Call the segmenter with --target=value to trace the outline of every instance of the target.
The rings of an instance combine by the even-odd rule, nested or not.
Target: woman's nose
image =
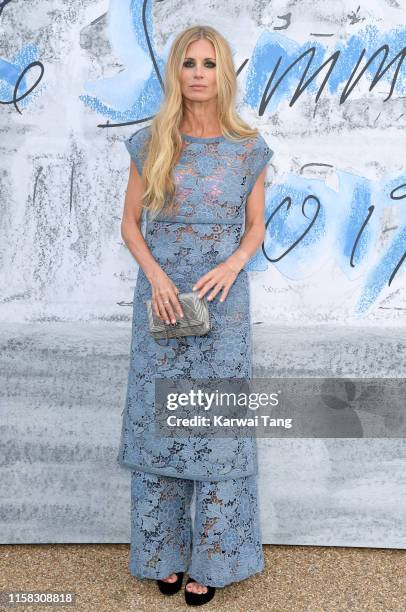
[[[194,73],[195,71],[195,75],[199,75],[200,76],[202,74],[203,70],[203,66],[197,65],[195,67]]]

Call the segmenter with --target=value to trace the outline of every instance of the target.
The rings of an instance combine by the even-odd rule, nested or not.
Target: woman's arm
[[[264,183],[266,172],[266,166],[259,175],[251,192],[247,199],[245,221],[245,230],[239,246],[226,260],[201,277],[192,289],[198,291],[198,296],[202,297],[211,289],[213,289],[206,298],[210,301],[223,289],[219,302],[223,302],[227,296],[229,290],[239,273],[246,263],[255,253],[263,242],[265,234],[264,211],[265,192]]]
[[[142,195],[144,188],[144,183],[137,170],[133,161],[130,162],[130,171],[124,203],[124,207],[121,225],[121,235],[127,247],[135,258],[149,280],[151,280],[158,269],[159,265],[152,255],[150,250],[147,245],[141,231],[142,207]]]
[[[142,195],[145,189],[144,182],[133,161],[130,162],[130,170],[121,225],[121,235],[125,243],[151,284],[152,294],[152,304],[157,316],[169,323],[170,318],[174,324],[176,320],[174,310],[178,312],[179,316],[183,316],[181,306],[176,295],[178,291],[176,286],[166,274],[153,256],[142,234],[141,228],[142,212]]]

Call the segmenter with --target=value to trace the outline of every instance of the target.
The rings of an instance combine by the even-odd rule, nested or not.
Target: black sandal
[[[204,593],[200,594],[189,591],[186,588],[187,584],[197,581],[189,577],[186,583],[184,591],[186,604],[191,605],[201,605],[206,603],[211,600],[214,596],[217,587],[214,587],[209,585],[205,585],[208,590]]]
[[[156,581],[161,592],[166,595],[172,595],[177,593],[181,589],[183,580],[184,572],[174,572],[177,576],[177,580],[173,582],[166,582],[162,580],[158,579]]]

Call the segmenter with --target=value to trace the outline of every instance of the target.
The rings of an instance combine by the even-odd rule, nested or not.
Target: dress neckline
[[[186,140],[189,140],[195,142],[207,142],[207,143],[211,142],[215,142],[225,140],[225,137],[222,135],[211,137],[197,137],[186,134],[181,132],[181,136]]]

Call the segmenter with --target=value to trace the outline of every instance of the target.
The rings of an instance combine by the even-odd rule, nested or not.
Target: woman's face
[[[206,101],[217,96],[216,69],[216,58],[214,46],[208,39],[200,39],[193,42],[188,45],[180,76],[181,90],[184,97],[192,101]],[[193,87],[199,85],[202,87]]]

